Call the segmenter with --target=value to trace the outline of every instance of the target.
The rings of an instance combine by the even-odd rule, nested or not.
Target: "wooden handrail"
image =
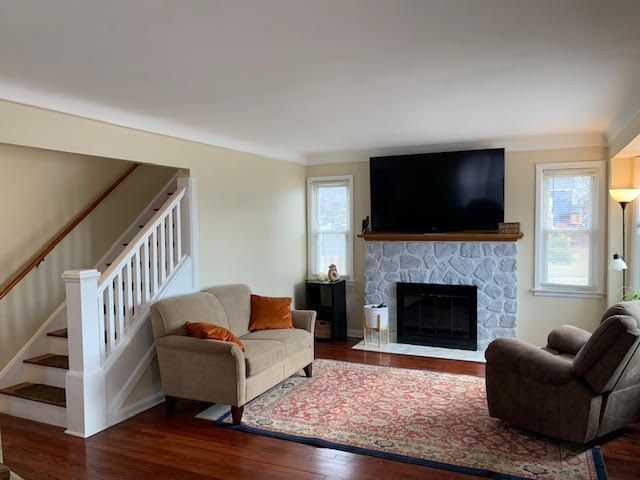
[[[7,295],[33,268],[37,268],[39,265],[52,250],[116,188],[140,165],[138,164],[133,164],[106,189],[90,204],[70,221],[58,232],[6,281],[0,287],[0,299]]]

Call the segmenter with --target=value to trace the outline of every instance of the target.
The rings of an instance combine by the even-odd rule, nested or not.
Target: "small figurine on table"
[[[340,277],[338,273],[337,268],[333,263],[329,267],[327,276],[330,282],[331,281],[336,281],[340,279]]]

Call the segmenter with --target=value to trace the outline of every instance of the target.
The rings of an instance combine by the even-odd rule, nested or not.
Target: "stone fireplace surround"
[[[516,337],[517,301],[517,251],[515,242],[423,241],[365,241],[365,303],[384,303],[389,306],[389,318],[392,342],[397,341],[396,282],[428,283],[452,285],[477,285],[478,350],[484,350],[490,341],[499,337]]]

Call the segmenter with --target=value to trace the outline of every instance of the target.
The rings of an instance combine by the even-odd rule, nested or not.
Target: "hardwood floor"
[[[89,439],[85,440],[65,435],[62,429],[0,414],[5,463],[26,480],[51,479],[187,479],[228,479],[337,480],[382,478],[397,479],[467,479],[476,477],[339,451],[314,447],[252,434],[213,427],[210,422],[193,418],[208,405],[202,403],[181,401],[177,404],[173,416],[166,418],[164,405],[160,405]],[[485,366],[476,363],[350,350],[353,340],[334,344],[317,343],[316,357],[420,369],[426,369],[483,376]],[[636,425],[629,433],[606,441],[602,447],[610,480],[640,479],[640,425]]]

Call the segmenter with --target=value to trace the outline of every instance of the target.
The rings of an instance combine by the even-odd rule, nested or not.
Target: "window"
[[[604,162],[574,162],[557,164],[538,164],[536,172],[536,209],[535,282],[534,293],[563,296],[603,296],[604,230]]]
[[[348,277],[352,275],[353,240],[352,229],[352,194],[353,176],[321,177],[308,177],[307,182],[308,238],[308,275],[312,276],[322,273],[326,273],[330,264],[335,264],[340,275]]]

